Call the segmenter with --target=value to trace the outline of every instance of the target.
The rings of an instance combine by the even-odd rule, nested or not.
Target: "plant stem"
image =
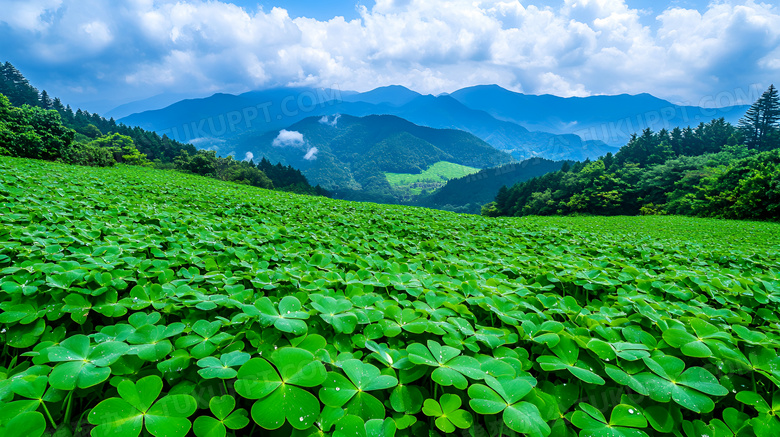
[[[753,392],[757,393],[757,389],[755,375],[755,371],[754,369],[751,373],[752,384]]]
[[[65,411],[65,415],[63,417],[63,424],[65,424],[69,427],[71,411],[73,396],[74,391],[70,391],[68,394],[67,399],[67,406]]]
[[[41,399],[40,403],[43,408],[45,413],[47,417],[51,423],[54,429],[58,428],[57,427],[57,425],[54,420],[44,402]]]

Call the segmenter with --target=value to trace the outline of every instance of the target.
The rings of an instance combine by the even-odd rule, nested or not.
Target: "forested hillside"
[[[264,161],[256,165],[250,160],[238,161],[229,156],[220,158],[214,151],[199,150],[191,144],[182,143],[140,128],[117,124],[113,118],[106,119],[98,114],[78,109],[74,112],[69,105],[65,106],[56,96],[53,100],[45,90],[40,92],[10,63],[0,64],[0,154],[48,160],[58,160],[73,164],[95,166],[110,166],[118,163],[176,169],[225,181],[231,181],[259,187],[309,194],[325,195],[326,191],[318,187],[312,187],[300,171],[289,166]]]
[[[423,127],[394,116],[374,116],[358,117],[340,115],[336,116],[310,117],[284,129],[263,134],[249,134],[242,136],[234,151],[236,156],[264,157],[272,161],[281,162],[299,168],[314,183],[319,184],[341,198],[398,203],[406,193],[391,186],[385,174],[419,174],[439,162],[447,162],[482,169],[512,162],[510,154],[498,150],[471,134],[463,131]]]
[[[615,155],[609,154],[594,161],[580,162],[562,169],[500,191],[492,204],[485,208],[485,214],[499,216],[554,215],[583,213],[608,215],[677,214],[729,218],[758,219],[777,219],[780,215],[780,102],[776,90],[772,85],[748,111],[737,127],[720,118],[694,128],[654,131],[647,129],[640,135],[636,135]]]
[[[413,204],[427,207],[464,213],[479,214],[483,205],[491,200],[496,192],[503,186],[509,186],[552,172],[558,171],[565,163],[564,161],[553,161],[540,158],[533,158],[524,161],[481,170],[477,173],[450,180],[441,188],[416,200]]]

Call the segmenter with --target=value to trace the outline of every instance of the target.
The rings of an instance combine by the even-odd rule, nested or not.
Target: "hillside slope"
[[[414,205],[474,214],[479,214],[482,206],[492,201],[499,190],[502,186],[512,187],[517,184],[542,175],[560,170],[564,161],[552,161],[539,158],[533,158],[524,161],[482,170],[474,174],[449,180],[444,186],[429,195],[421,197],[412,202]]]
[[[437,162],[444,161],[476,168],[485,168],[512,162],[511,156],[494,148],[469,133],[455,130],[444,130],[418,126],[400,118],[392,116],[368,116],[360,118],[346,115],[327,117],[310,117],[282,130],[259,135],[247,134],[238,138],[232,151],[239,157],[245,157],[249,152],[256,160],[261,156],[300,168],[311,182],[332,191],[338,196],[342,190],[358,190],[366,192],[392,195],[393,191],[385,176],[384,172],[418,174]]]

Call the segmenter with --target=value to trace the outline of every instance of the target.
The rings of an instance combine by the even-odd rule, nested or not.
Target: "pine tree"
[[[771,85],[762,95],[747,111],[745,115],[739,122],[739,128],[743,133],[748,146],[755,149],[764,150],[771,148],[769,142],[776,138],[780,129],[780,97],[777,90],[773,85]]]
[[[10,62],[6,62],[0,69],[0,88],[14,106],[20,106],[26,104],[33,106],[39,106],[39,97],[38,90],[32,86],[26,78]]]
[[[40,100],[40,106],[44,109],[53,109],[53,102],[51,98],[49,96],[46,90],[41,91]]]
[[[59,98],[60,97],[54,97],[52,105],[52,109],[54,109],[58,111],[61,115],[64,114],[64,113],[66,109]]]

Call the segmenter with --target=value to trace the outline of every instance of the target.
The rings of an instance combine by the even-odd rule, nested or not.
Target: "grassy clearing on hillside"
[[[444,185],[449,180],[465,176],[479,172],[479,169],[444,161],[439,161],[431,166],[420,174],[394,173],[384,173],[391,186],[395,188],[408,189],[413,194],[420,194],[423,189],[430,191]]]
[[[89,431],[94,436],[135,437],[145,430],[153,435],[213,437],[226,435],[335,436],[499,435],[510,430],[531,436],[780,436],[780,358],[778,225],[660,217],[492,219],[416,208],[347,202],[269,191],[170,172],[131,167],[96,169],[0,157],[0,435],[34,437],[56,428]]]

